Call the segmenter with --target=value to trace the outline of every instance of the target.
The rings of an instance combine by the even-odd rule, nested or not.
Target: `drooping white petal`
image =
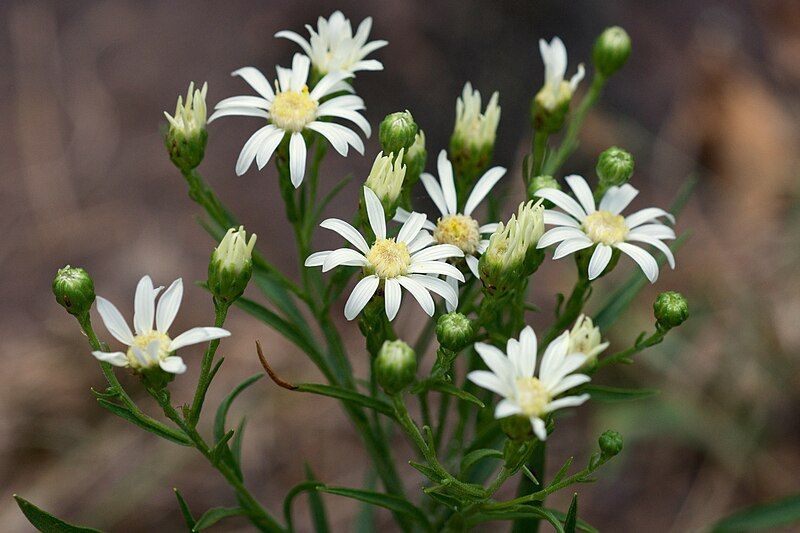
[[[450,286],[455,294],[459,295],[459,288],[457,280],[451,277],[446,277],[445,281],[449,287]],[[446,300],[446,306],[447,312],[452,312],[456,310],[458,306],[458,301],[454,304]]]
[[[320,222],[320,227],[334,231],[356,247],[360,251],[365,254],[369,252],[369,247],[363,236],[350,224],[343,220],[334,218],[330,218]]]
[[[289,146],[289,161],[291,182],[295,188],[299,187],[303,180],[305,171],[306,164],[307,148],[301,132],[296,132],[291,135]]]
[[[422,228],[427,218],[424,214],[413,212],[402,226],[397,237],[397,242],[408,243],[413,241],[417,236]]]
[[[538,189],[533,195],[548,200],[568,213],[581,222],[586,218],[586,214],[583,208],[571,197],[565,193],[559,190],[551,188]]]
[[[275,34],[274,37],[279,38],[285,38],[290,40],[294,42],[299,45],[308,56],[312,55],[311,47],[307,40],[295,32],[286,30],[280,31]]]
[[[580,238],[572,238],[562,241],[556,248],[553,255],[553,259],[556,260],[566,256],[577,251],[590,247],[594,244],[591,240],[584,236]]]
[[[545,441],[547,437],[547,433],[546,426],[544,422],[541,418],[535,417],[531,417],[530,419],[534,433],[540,441]]]
[[[657,262],[651,254],[638,246],[622,242],[615,245],[618,249],[633,259],[640,267],[650,282],[653,283],[657,280],[659,272]]]
[[[349,148],[347,140],[335,126],[335,124],[316,121],[309,123],[306,127],[311,130],[315,131],[322,135],[340,155],[347,156]]]
[[[422,182],[431,199],[439,210],[442,215],[445,216],[449,213],[441,187],[437,180],[430,174],[426,173],[422,173],[420,179]]]
[[[274,99],[275,95],[273,90],[266,78],[257,68],[247,66],[239,69],[233,72],[231,76],[240,76],[255,90],[263,97],[270,101]]]
[[[498,376],[491,372],[483,370],[471,371],[467,376],[468,379],[477,385],[481,387],[496,393],[504,397],[508,397],[513,395],[513,390],[509,383],[503,381]]]
[[[348,120],[352,122],[362,129],[366,137],[370,137],[371,133],[371,126],[364,116],[354,110],[342,107],[331,107],[322,112],[318,112],[317,117],[327,117],[327,116],[340,118]]]
[[[502,351],[496,347],[482,342],[479,342],[474,345],[475,350],[490,370],[506,383],[513,383],[515,378],[513,365],[506,355]]]
[[[586,402],[589,398],[589,394],[584,394],[579,396],[570,396],[554,400],[547,405],[545,409],[548,412],[552,412],[558,409],[569,407],[579,406]]]
[[[235,168],[235,172],[239,176],[243,175],[251,165],[258,152],[262,147],[262,143],[267,139],[271,137],[275,129],[275,126],[268,124],[255,132],[248,140],[243,147],[238,158]]]
[[[381,203],[377,196],[372,190],[367,187],[363,187],[364,196],[368,218],[373,232],[378,240],[386,238],[386,227],[385,214]]]
[[[617,215],[628,206],[633,199],[637,196],[639,191],[627,183],[619,187],[615,186],[610,187],[603,197],[600,202],[600,210],[605,210]]]
[[[465,258],[467,264],[470,271],[476,279],[480,279],[479,265],[479,261],[476,257],[468,254]]]
[[[522,412],[521,408],[515,403],[507,399],[504,399],[497,403],[494,414],[495,419],[499,419],[514,415],[521,414]]]
[[[598,277],[604,271],[611,259],[612,255],[612,249],[610,246],[600,243],[598,243],[591,257],[588,267],[588,278],[592,280]]]
[[[400,283],[395,279],[386,279],[384,287],[385,307],[386,314],[389,321],[392,321],[396,316],[400,306],[402,297],[402,293]]]
[[[97,309],[106,328],[112,336],[122,343],[129,346],[133,343],[133,334],[118,309],[109,301],[102,297],[96,296],[97,305]]]
[[[506,169],[498,166],[490,169],[478,180],[466,202],[464,209],[463,214],[469,216],[496,184],[506,173]]]
[[[457,210],[457,198],[452,165],[448,159],[446,150],[441,150],[438,157],[437,165],[441,187],[447,209],[447,214],[456,214]]]
[[[591,214],[596,210],[594,198],[591,189],[585,179],[578,175],[570,175],[565,178],[565,180],[572,190],[578,200],[587,214]]]
[[[142,334],[150,332],[153,326],[154,313],[155,309],[155,297],[154,290],[151,278],[146,275],[141,278],[136,287],[134,303],[134,327],[137,334]]]
[[[665,243],[658,239],[643,235],[629,234],[626,240],[629,241],[637,241],[652,245],[661,251],[666,256],[668,263],[673,270],[675,267],[675,259],[673,254],[669,247]]]
[[[379,278],[373,274],[365,277],[356,284],[345,305],[344,313],[347,320],[352,320],[360,313],[370,300],[377,290],[379,283]]]
[[[349,248],[340,248],[329,253],[322,266],[322,272],[327,272],[334,268],[341,266],[365,266],[369,263],[363,254]]]
[[[408,277],[422,285],[428,290],[437,294],[444,298],[448,305],[455,309],[458,305],[458,294],[457,285],[455,288],[449,283],[437,277],[419,274],[411,274]]]
[[[285,132],[278,128],[273,126],[272,131],[261,140],[261,145],[256,154],[256,162],[259,170],[263,169],[269,161],[271,157],[284,138]]]
[[[411,273],[444,275],[452,277],[463,283],[465,279],[462,273],[453,265],[440,261],[422,261],[413,263],[409,267],[407,272]]]
[[[126,354],[122,352],[113,352],[93,351],[92,355],[101,361],[109,363],[114,366],[120,367],[124,367],[128,366],[128,362]]]
[[[339,109],[346,109],[355,111],[362,110],[365,108],[363,100],[359,97],[355,95],[342,95],[321,103],[317,110],[317,116],[328,116],[329,112]]]
[[[174,374],[182,374],[186,372],[187,368],[182,358],[178,356],[169,356],[159,362],[159,366],[163,371]]]
[[[331,251],[318,251],[320,252],[315,252],[309,255],[304,262],[304,266],[311,267],[322,266],[327,258]]]
[[[216,327],[195,327],[175,337],[170,343],[168,350],[171,352],[186,346],[205,342],[230,336],[230,332],[224,329]]]
[[[408,276],[401,276],[396,279],[405,289],[409,291],[428,315],[433,316],[435,309],[435,305],[431,296],[427,289],[417,281]]]
[[[168,288],[161,297],[158,303],[156,314],[156,326],[158,331],[166,334],[172,324],[181,304],[183,293],[183,289],[182,278],[177,278]]]
[[[580,63],[577,68],[577,72],[572,77],[569,83],[571,91],[574,92],[577,88],[578,84],[584,79],[585,75],[585,68],[583,63]]]
[[[148,367],[150,364],[146,352],[137,346],[131,346],[131,352],[133,353],[134,357],[140,366],[144,367]]]
[[[331,88],[341,81],[352,77],[352,73],[341,71],[337,72],[331,73],[323,77],[313,88],[309,95],[314,100],[319,100],[330,93]]]
[[[580,229],[568,226],[558,226],[547,231],[541,236],[537,244],[537,248],[541,249],[562,241],[569,239],[577,239],[586,238],[585,233]]]
[[[548,225],[566,226],[578,228],[580,227],[580,223],[570,216],[570,215],[553,210],[545,209],[543,213],[544,223]]]
[[[438,244],[424,249],[413,255],[411,259],[412,263],[427,261],[434,261],[456,257],[463,257],[463,253],[461,249],[453,245],[447,244]]]
[[[664,217],[674,224],[675,222],[675,217],[670,213],[660,208],[654,207],[646,208],[629,215],[625,219],[625,223],[628,228],[632,229],[647,222],[654,221],[660,217]]]

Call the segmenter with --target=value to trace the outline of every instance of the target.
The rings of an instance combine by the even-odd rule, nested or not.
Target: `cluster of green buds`
[[[365,186],[371,189],[380,200],[388,217],[394,216],[397,202],[404,184],[407,168],[404,163],[405,148],[400,148],[398,152],[389,153],[385,156],[383,152],[379,153],[374,162],[370,172],[365,182]]]
[[[485,289],[491,293],[509,291],[537,270],[543,259],[543,252],[535,247],[544,232],[543,206],[541,200],[534,203],[533,200],[521,203],[516,214],[512,215],[507,224],[500,223],[496,231],[491,235],[487,250],[481,257],[479,263],[480,277]]]
[[[467,82],[464,87],[461,96],[456,101],[456,116],[454,129],[450,142],[449,156],[457,177],[462,179],[460,190],[466,190],[469,184],[487,168],[492,160],[498,126],[501,114],[498,91],[493,93],[483,113],[480,92],[472,88],[471,84]]]
[[[52,288],[57,302],[64,307],[67,312],[77,317],[86,316],[94,302],[96,298],[93,281],[87,272],[83,268],[67,266],[63,268],[59,269],[52,283]]]
[[[193,81],[189,86],[185,103],[180,95],[178,98],[174,116],[164,113],[169,123],[169,128],[165,137],[165,144],[173,163],[183,172],[196,168],[203,160],[207,139],[206,123],[207,119],[206,99],[207,89],[207,83],[204,83],[202,89],[195,89]]]
[[[654,302],[654,314],[656,321],[656,326],[660,331],[665,332],[682,324],[688,318],[689,314],[688,303],[684,296],[677,292],[671,291],[667,291],[659,294]]]
[[[254,248],[257,236],[252,233],[248,242],[244,228],[241,225],[238,229],[234,228],[229,229],[217,247],[212,253],[208,269],[208,287],[216,300],[223,303],[230,304],[242,295],[251,277],[253,268],[252,261],[252,252]]]
[[[416,377],[417,361],[415,352],[408,344],[400,340],[388,340],[383,343],[374,362],[374,370],[376,381],[388,395],[392,395],[400,392],[412,383]]]
[[[593,52],[593,63],[597,72],[602,76],[606,78],[610,76],[620,69],[627,61],[631,52],[631,39],[625,30],[615,25],[604,30],[594,43]]]

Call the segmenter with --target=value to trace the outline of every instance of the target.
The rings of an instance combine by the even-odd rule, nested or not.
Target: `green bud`
[[[608,77],[617,71],[626,63],[631,52],[631,39],[625,30],[615,25],[604,30],[595,42],[593,49],[593,61],[596,69],[603,77]]]
[[[546,175],[540,175],[531,179],[528,188],[528,198],[532,199],[535,198],[534,193],[541,189],[550,188],[561,190],[561,187],[557,180],[552,176]]]
[[[596,171],[600,181],[601,187],[605,189],[611,186],[620,186],[627,182],[631,177],[634,171],[634,159],[630,153],[618,147],[611,147],[600,154],[596,167]]]
[[[471,321],[463,314],[456,312],[452,312],[443,315],[438,319],[436,327],[436,336],[441,346],[446,349],[455,352],[459,351],[472,341],[474,330]]]
[[[689,314],[688,304],[686,300],[680,293],[672,291],[659,293],[654,303],[654,313],[656,320],[657,326],[661,329],[666,331],[681,324],[688,318]]]
[[[399,154],[401,149],[409,149],[414,143],[418,128],[410,112],[406,111],[393,113],[386,116],[380,125],[379,132],[379,140],[384,153],[388,155],[393,154]]]
[[[531,117],[533,128],[537,131],[541,131],[550,134],[555,134],[561,130],[568,112],[572,96],[572,92],[566,82],[561,84],[557,97],[553,98],[550,88],[546,86],[540,90],[534,98],[531,104]]]
[[[206,100],[207,86],[205,82],[201,90],[195,90],[193,81],[189,86],[185,104],[181,96],[178,97],[174,118],[164,111],[164,113],[169,123],[169,128],[165,137],[165,144],[173,164],[183,171],[194,169],[202,162],[207,141],[206,118]]]
[[[400,340],[384,342],[374,362],[374,369],[376,380],[386,393],[390,395],[398,393],[411,384],[416,375],[417,365],[416,355],[411,346]]]
[[[83,315],[89,311],[95,299],[95,294],[93,280],[83,268],[67,266],[63,268],[59,269],[52,283],[52,288],[58,303],[66,309],[68,313],[77,316]]]
[[[212,253],[208,269],[208,287],[217,300],[229,303],[240,297],[244,291],[251,277],[253,268],[252,263],[252,253],[256,240],[256,235],[252,234],[248,243],[244,229],[241,225],[238,229],[230,228],[216,249]]]
[[[535,437],[530,419],[521,415],[512,415],[507,417],[500,419],[500,425],[501,429],[510,440],[515,441],[524,441],[533,439]]]
[[[603,456],[608,457],[612,457],[618,454],[623,449],[623,438],[619,432],[611,430],[607,430],[598,438],[598,443]]]

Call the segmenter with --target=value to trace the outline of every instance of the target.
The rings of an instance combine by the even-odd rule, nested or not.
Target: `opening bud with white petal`
[[[416,355],[413,349],[406,343],[400,340],[384,342],[374,362],[374,369],[376,380],[388,395],[399,393],[414,381],[416,375],[417,365]]]
[[[202,162],[207,141],[206,123],[207,119],[206,97],[207,91],[207,83],[204,83],[202,89],[195,89],[193,81],[189,86],[185,102],[179,95],[174,116],[164,113],[169,123],[169,128],[165,137],[165,144],[173,163],[182,171],[187,171],[195,168]]]
[[[436,333],[437,339],[442,347],[453,352],[458,352],[471,342],[474,334],[474,329],[470,320],[463,314],[456,312],[452,312],[443,315],[438,319],[436,327]]]
[[[403,164],[404,158],[404,147],[396,153],[390,153],[384,156],[383,152],[379,153],[366,180],[364,185],[373,191],[381,202],[385,212],[389,217],[394,216],[395,208],[403,186],[407,167]]]
[[[590,318],[584,315],[580,315],[576,321],[574,326],[569,335],[569,353],[579,353],[586,356],[586,362],[582,368],[592,367],[596,363],[598,355],[609,346],[609,342],[603,342],[599,327],[595,326]]]
[[[492,160],[497,130],[501,114],[501,109],[498,103],[499,99],[499,93],[495,91],[492,95],[483,113],[481,93],[473,88],[468,81],[463,88],[461,97],[457,98],[456,109],[456,117],[454,129],[450,144],[449,156],[462,189],[466,188],[482,172],[488,167]]]
[[[62,306],[71,314],[75,316],[85,315],[89,311],[95,300],[96,295],[94,289],[93,280],[83,268],[67,266],[63,268],[59,269],[52,283],[52,288],[57,301]]]
[[[257,236],[252,233],[248,242],[244,228],[241,225],[238,229],[230,228],[218,246],[212,253],[208,270],[208,287],[216,299],[222,302],[231,303],[242,295],[252,275],[252,253]]]
[[[688,318],[689,314],[688,303],[684,296],[677,292],[671,291],[667,291],[659,294],[654,303],[654,313],[656,320],[657,326],[660,330],[665,331],[680,325]]]
[[[379,132],[379,140],[384,153],[389,154],[398,154],[403,149],[408,150],[414,142],[418,131],[418,127],[411,113],[407,111],[393,113],[386,116],[380,125]]]
[[[618,147],[611,147],[601,153],[596,166],[596,172],[599,178],[601,188],[603,191],[612,186],[620,186],[627,182],[631,177],[634,171],[634,159],[630,153]]]
[[[605,29],[597,39],[593,48],[593,62],[596,69],[602,76],[608,77],[621,68],[627,61],[631,52],[631,39],[625,30],[618,26],[613,26]]]

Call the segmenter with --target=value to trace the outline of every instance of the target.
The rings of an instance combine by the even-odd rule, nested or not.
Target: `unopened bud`
[[[456,100],[456,117],[454,129],[450,143],[449,155],[457,177],[467,177],[463,185],[470,183],[489,166],[493,156],[496,134],[501,114],[501,109],[498,103],[500,93],[494,92],[489,100],[483,113],[481,93],[473,88],[468,81],[463,88],[461,97]]]
[[[189,86],[185,103],[180,95],[178,98],[174,117],[165,112],[163,112],[169,123],[169,128],[165,137],[165,143],[171,159],[176,166],[183,171],[194,169],[202,162],[207,140],[206,120],[207,116],[206,100],[207,86],[205,82],[201,90],[194,89],[193,81]]]
[[[598,438],[598,443],[603,456],[608,457],[612,457],[618,454],[623,449],[623,439],[620,433],[612,430],[607,430]]]
[[[418,129],[413,117],[410,112],[406,111],[393,113],[386,116],[380,125],[379,132],[379,140],[384,153],[388,155],[395,154],[399,154],[401,149],[408,150],[414,142]]]
[[[457,352],[461,350],[472,341],[474,330],[472,323],[465,315],[457,312],[453,312],[442,315],[438,320],[436,327],[436,335],[439,342],[442,347],[453,352]]]
[[[533,199],[536,192],[542,189],[549,188],[560,190],[561,187],[557,180],[552,176],[546,175],[540,175],[531,179],[528,188],[528,197]]]
[[[84,269],[67,265],[63,268],[59,269],[53,281],[52,288],[57,302],[66,309],[68,313],[77,316],[83,315],[89,311],[95,299],[95,293],[92,279]]]
[[[593,49],[593,62],[597,71],[604,77],[608,77],[621,68],[627,61],[631,52],[631,39],[625,30],[621,27],[615,26],[604,30],[595,42]]]
[[[658,327],[663,330],[668,330],[682,324],[689,316],[688,304],[686,300],[680,293],[672,291],[659,293],[654,303],[654,313]]]
[[[596,166],[596,171],[600,181],[601,187],[605,189],[611,186],[620,186],[627,182],[631,177],[634,171],[634,159],[630,153],[618,147],[611,147],[601,153]]]
[[[500,419],[500,425],[501,429],[510,440],[515,441],[525,441],[533,439],[535,437],[531,423],[530,418],[520,415],[513,415]]]
[[[376,380],[386,393],[390,395],[398,393],[412,383],[416,376],[417,364],[415,351],[407,344],[400,340],[384,342],[374,362],[374,369]]]
[[[253,268],[252,263],[252,253],[256,240],[256,235],[252,233],[248,243],[244,229],[241,225],[238,229],[233,228],[229,229],[217,248],[212,253],[208,271],[208,288],[219,301],[231,303],[242,295],[251,277]]]

